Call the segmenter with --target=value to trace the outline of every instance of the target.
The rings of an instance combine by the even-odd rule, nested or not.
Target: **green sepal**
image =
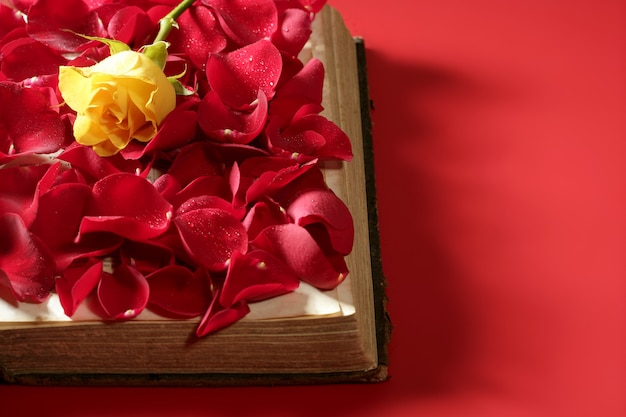
[[[177,95],[186,96],[190,96],[195,94],[197,92],[187,89],[178,79],[178,77],[174,76],[172,77],[167,77],[168,81],[171,83],[175,90],[176,94]]]
[[[72,30],[65,30],[83,38],[94,41],[98,41],[105,44],[109,47],[111,55],[121,52],[131,50],[130,46],[120,41],[115,40],[106,38],[96,37],[85,35],[71,31]]]
[[[167,53],[167,49],[170,44],[164,41],[159,41],[152,44],[148,45],[142,47],[141,52],[148,57],[154,62],[162,69],[165,67],[166,62],[168,54]]]

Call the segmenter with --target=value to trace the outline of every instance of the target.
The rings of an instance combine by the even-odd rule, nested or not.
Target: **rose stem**
[[[164,41],[172,29],[175,25],[175,20],[187,9],[193,4],[195,0],[183,0],[169,13],[165,16],[159,21],[159,31],[155,39],[154,43],[161,41]]]

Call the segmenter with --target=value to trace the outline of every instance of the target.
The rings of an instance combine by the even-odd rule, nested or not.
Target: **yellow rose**
[[[67,105],[78,113],[74,125],[74,136],[78,143],[92,147],[99,156],[110,156],[125,148],[133,138],[145,143],[155,136],[159,124],[176,106],[176,94],[174,88],[158,65],[145,55],[134,51],[123,51],[112,55],[90,67],[82,67],[61,66],[59,74],[59,89]]]

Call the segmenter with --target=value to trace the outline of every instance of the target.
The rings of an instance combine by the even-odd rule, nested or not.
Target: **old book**
[[[367,86],[364,45],[362,39],[352,37],[335,9],[327,6],[315,17],[313,34],[301,58],[316,57],[324,63],[326,71],[324,98],[325,116],[339,125],[352,140],[354,159],[347,163],[326,163],[324,173],[331,188],[349,207],[353,216],[356,233],[353,251],[346,259],[350,272],[349,277],[331,297],[339,306],[337,311],[296,316],[258,319],[246,318],[216,333],[197,340],[192,338],[198,320],[140,319],[113,323],[96,320],[57,321],[53,318],[36,316],[31,320],[0,319],[0,371],[5,383],[45,385],[158,385],[201,386],[301,384],[352,382],[375,382],[387,380],[387,350],[390,334],[390,322],[386,313],[385,282],[380,261],[369,114],[370,104]]]

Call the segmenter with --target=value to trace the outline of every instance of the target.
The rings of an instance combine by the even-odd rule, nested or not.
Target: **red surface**
[[[390,310],[395,327],[391,350],[391,381],[377,385],[224,389],[47,388],[0,387],[1,415],[118,416],[354,416],[485,416],[611,417],[626,416],[626,2],[619,0],[528,0],[524,1],[466,0],[410,1],[334,0],[353,34],[365,37],[374,110],[375,151],[384,270],[389,282]]]

